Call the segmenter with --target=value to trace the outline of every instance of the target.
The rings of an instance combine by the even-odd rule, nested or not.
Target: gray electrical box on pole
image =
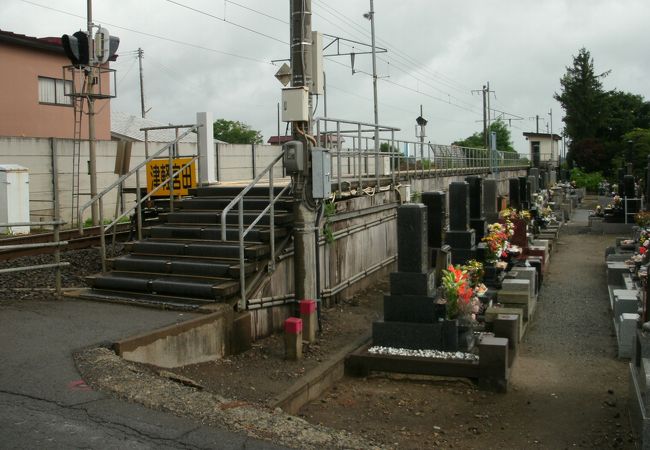
[[[311,152],[312,156],[312,197],[315,199],[326,199],[330,197],[331,193],[331,163],[329,150],[321,147],[314,147]]]

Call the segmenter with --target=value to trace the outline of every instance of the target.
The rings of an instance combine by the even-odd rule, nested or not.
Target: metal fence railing
[[[443,145],[397,139],[396,134],[398,128],[353,121],[329,118],[314,118],[314,124],[316,143],[330,150],[332,179],[340,192],[343,184],[353,182],[379,184],[382,179],[389,179],[393,182],[406,177],[425,177],[446,174],[466,174],[498,171],[507,168],[525,168],[529,166],[528,160],[522,160],[517,152],[494,151],[482,148],[472,148],[449,145]],[[379,137],[375,145],[375,134]]]
[[[179,125],[175,126],[149,128],[146,130],[165,128],[188,128],[184,133],[177,135],[176,139],[170,142],[138,164],[127,173],[121,176],[114,182],[79,208],[78,217],[83,218],[83,212],[94,204],[98,202],[100,238],[100,248],[102,263],[102,270],[106,272],[106,233],[124,218],[129,216],[132,212],[136,211],[137,229],[137,238],[142,240],[142,205],[146,202],[157,192],[167,186],[170,192],[169,199],[170,212],[174,210],[174,202],[175,196],[173,180],[177,177],[199,157],[195,155],[186,164],[175,170],[173,159],[176,153],[176,144],[187,135],[198,129],[199,125]],[[107,224],[104,225],[103,200],[106,195],[123,185],[131,176],[135,176],[136,188],[136,201],[134,205],[127,209]],[[162,156],[168,157],[167,177],[163,179],[144,196],[140,195],[142,185],[140,171],[151,161]],[[83,235],[83,222],[79,220],[79,232]]]
[[[8,251],[20,249],[55,247],[54,256],[54,263],[50,264],[45,264],[6,268],[0,270],[0,274],[34,270],[49,269],[55,268],[55,290],[58,297],[60,297],[62,291],[61,272],[61,268],[71,265],[69,262],[62,262],[60,252],[61,247],[68,245],[68,241],[60,241],[59,236],[61,226],[67,223],[58,219],[53,221],[45,222],[0,223],[0,228],[43,226],[53,226],[53,241],[44,243],[5,245],[0,245],[0,251]]]

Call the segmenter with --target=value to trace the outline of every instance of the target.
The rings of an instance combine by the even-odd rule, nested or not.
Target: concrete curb
[[[346,356],[361,347],[370,343],[371,339],[371,335],[369,333],[362,336],[346,346],[292,385],[292,386],[282,393],[269,400],[268,404],[271,409],[280,408],[290,414],[295,414],[308,402],[320,397],[322,393],[331,387],[344,376],[344,365]]]

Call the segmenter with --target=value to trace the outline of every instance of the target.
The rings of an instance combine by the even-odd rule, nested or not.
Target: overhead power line
[[[227,19],[226,17],[220,17],[203,10],[198,9],[173,0],[166,0],[167,2],[178,6],[198,13],[206,16],[229,24],[239,28],[250,32],[273,40],[282,44],[289,45],[288,41],[284,41],[275,37],[261,32],[254,29],[237,23]]]
[[[387,47],[393,52],[393,56],[397,57],[403,60],[405,64],[415,67],[417,71],[427,73],[431,76],[438,79],[438,83],[445,85],[449,88],[464,94],[469,95],[469,89],[466,89],[463,85],[439,72],[434,72],[422,67],[420,62],[393,46],[384,39],[377,38],[378,42]],[[350,27],[356,30],[364,36],[368,38],[369,34],[367,30],[333,7],[320,0],[312,0],[322,7],[324,12],[326,12],[337,19],[345,23]],[[461,87],[461,89],[453,85],[455,84]]]
[[[240,54],[236,54],[223,51],[179,40],[166,37],[129,28],[96,19],[99,22],[112,27],[161,40],[199,49],[236,58],[264,64],[275,65],[269,60],[265,60],[253,57],[244,56]],[[46,9],[58,12],[70,16],[80,18],[86,21],[86,17],[66,11],[51,7],[27,0],[21,0],[22,2]]]

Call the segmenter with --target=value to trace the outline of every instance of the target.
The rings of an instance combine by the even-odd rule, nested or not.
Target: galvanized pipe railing
[[[393,185],[401,178],[422,177],[440,174],[450,174],[495,172],[502,168],[528,167],[528,163],[520,160],[519,154],[512,152],[493,152],[487,149],[434,144],[395,139],[395,132],[400,129],[379,125],[380,139],[379,152],[374,152],[374,145],[368,145],[372,138],[367,134],[374,133],[375,125],[367,123],[328,118],[315,118],[316,140],[329,146],[332,162],[336,157],[336,163],[331,166],[337,170],[334,179],[340,193],[345,183],[353,181],[362,186],[364,182],[378,187],[382,176],[390,179]],[[381,170],[381,157],[385,157],[390,167]],[[370,167],[367,163],[369,158],[375,158],[374,164]],[[343,163],[344,158],[348,163],[346,172]],[[336,145],[331,144],[335,135]],[[334,126],[328,126],[329,122],[334,122]]]
[[[247,306],[246,301],[245,262],[245,239],[248,234],[268,212],[269,220],[271,260],[269,264],[270,269],[274,271],[275,261],[275,203],[291,188],[290,184],[285,186],[276,196],[274,192],[274,181],[273,168],[278,162],[282,160],[284,153],[282,152],[272,160],[270,164],[253,179],[223,210],[220,218],[221,240],[227,242],[227,217],[229,212],[237,205],[238,221],[239,269],[240,287],[240,299],[237,306],[241,310],[245,310]],[[269,203],[251,222],[244,230],[244,199],[246,194],[268,173],[268,195]]]
[[[177,128],[188,128],[188,129],[150,156],[148,156],[127,173],[123,175],[78,209],[78,217],[82,218],[84,211],[94,204],[98,202],[100,229],[100,250],[102,262],[102,270],[106,271],[106,255],[105,234],[120,220],[135,210],[136,214],[138,239],[142,239],[142,204],[145,202],[166,185],[170,186],[170,207],[173,211],[173,179],[199,158],[195,154],[191,160],[176,171],[173,170],[173,150],[176,144],[187,135],[197,130],[200,125],[174,125],[172,126],[148,128],[145,132],[152,129]],[[136,204],[128,209],[105,226],[103,214],[103,198],[119,186],[135,174],[136,190]],[[141,190],[140,170],[153,160],[167,151],[169,155],[168,170],[169,176],[152,189],[146,196],[142,197]],[[83,222],[79,220],[79,233],[83,236]]]
[[[55,247],[54,260],[54,264],[44,264],[9,268],[0,270],[0,273],[12,273],[22,271],[37,270],[44,269],[55,268],[55,290],[58,298],[61,296],[62,289],[61,274],[61,268],[71,265],[69,262],[61,262],[60,257],[61,247],[68,245],[68,241],[60,241],[59,239],[61,226],[67,223],[61,220],[53,220],[55,221],[35,222],[5,223],[0,223],[0,228],[6,228],[26,226],[53,226],[53,237],[54,241],[50,243],[45,243],[25,244],[0,246],[0,251],[8,251],[16,249],[25,249],[38,248]]]

